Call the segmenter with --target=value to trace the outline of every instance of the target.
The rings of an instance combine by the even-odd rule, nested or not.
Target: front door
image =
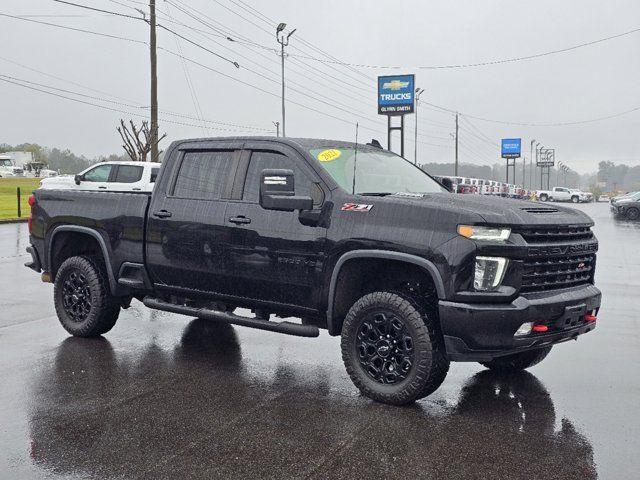
[[[274,145],[269,148],[246,151],[237,173],[234,198],[229,201],[225,218],[230,243],[228,249],[229,272],[234,281],[230,288],[244,297],[264,301],[316,308],[318,304],[322,283],[322,267],[326,249],[326,228],[305,226],[300,221],[298,212],[286,212],[263,209],[259,203],[260,174],[263,169],[290,169],[294,171],[296,195],[305,195],[314,197],[314,208],[320,208],[328,191],[322,187],[315,173],[304,164],[298,153],[282,145]]]

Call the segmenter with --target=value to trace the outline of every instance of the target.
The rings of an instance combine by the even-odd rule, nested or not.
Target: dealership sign
[[[400,115],[409,114],[414,112],[415,94],[415,79],[412,73],[407,75],[384,76],[378,77],[378,113],[385,115]]]
[[[540,149],[538,155],[536,163],[538,167],[550,167],[554,166],[555,162],[555,149]]]
[[[521,138],[510,138],[508,139],[502,139],[501,146],[501,154],[502,158],[521,158]]]

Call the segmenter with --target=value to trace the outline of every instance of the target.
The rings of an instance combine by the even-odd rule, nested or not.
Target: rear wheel
[[[120,305],[116,298],[111,295],[109,288],[108,278],[102,263],[93,257],[83,256],[77,256],[66,259],[56,273],[54,284],[54,302],[57,315],[63,327],[71,334],[78,337],[94,337],[108,332],[115,324],[119,315]]]
[[[539,200],[543,202],[546,202],[548,199],[548,195],[544,194],[541,194]]]
[[[346,369],[353,382],[363,395],[380,402],[396,405],[409,404],[434,392],[445,379],[449,366],[435,314],[428,314],[425,305],[407,295],[382,291],[363,296],[349,310],[342,329],[342,354]]]
[[[627,219],[632,220],[637,220],[640,216],[640,211],[638,208],[632,207],[627,210],[626,215]]]
[[[487,362],[479,362],[484,366],[490,369],[503,372],[514,372],[523,370],[533,366],[541,362],[548,354],[551,350],[551,346],[495,358]]]

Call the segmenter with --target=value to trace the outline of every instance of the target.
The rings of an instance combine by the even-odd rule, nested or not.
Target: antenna
[[[356,122],[355,137],[355,141],[354,160],[353,177],[352,190],[352,194],[356,195],[355,194],[356,172],[357,153],[358,145],[358,122]]]

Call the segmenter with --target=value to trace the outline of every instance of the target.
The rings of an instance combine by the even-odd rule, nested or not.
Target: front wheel
[[[637,220],[640,216],[640,210],[634,207],[627,209],[626,215],[627,219],[632,220]]]
[[[381,291],[362,296],[349,310],[343,325],[341,346],[343,359],[347,371],[353,382],[363,395],[380,402],[396,405],[409,404],[434,392],[445,379],[449,366],[435,313],[428,313],[424,305],[407,295]]]
[[[102,262],[92,257],[86,256],[75,256],[65,260],[56,273],[54,284],[54,302],[57,315],[63,327],[71,334],[78,337],[93,337],[101,335],[109,331],[115,324],[119,315],[120,305],[116,299],[110,294],[108,279]]]
[[[523,370],[533,366],[541,362],[548,354],[551,350],[551,346],[495,358],[487,362],[479,362],[484,366],[492,370],[504,372],[515,372]]]
[[[579,197],[577,196],[572,196],[571,199],[572,203],[579,203]]]

